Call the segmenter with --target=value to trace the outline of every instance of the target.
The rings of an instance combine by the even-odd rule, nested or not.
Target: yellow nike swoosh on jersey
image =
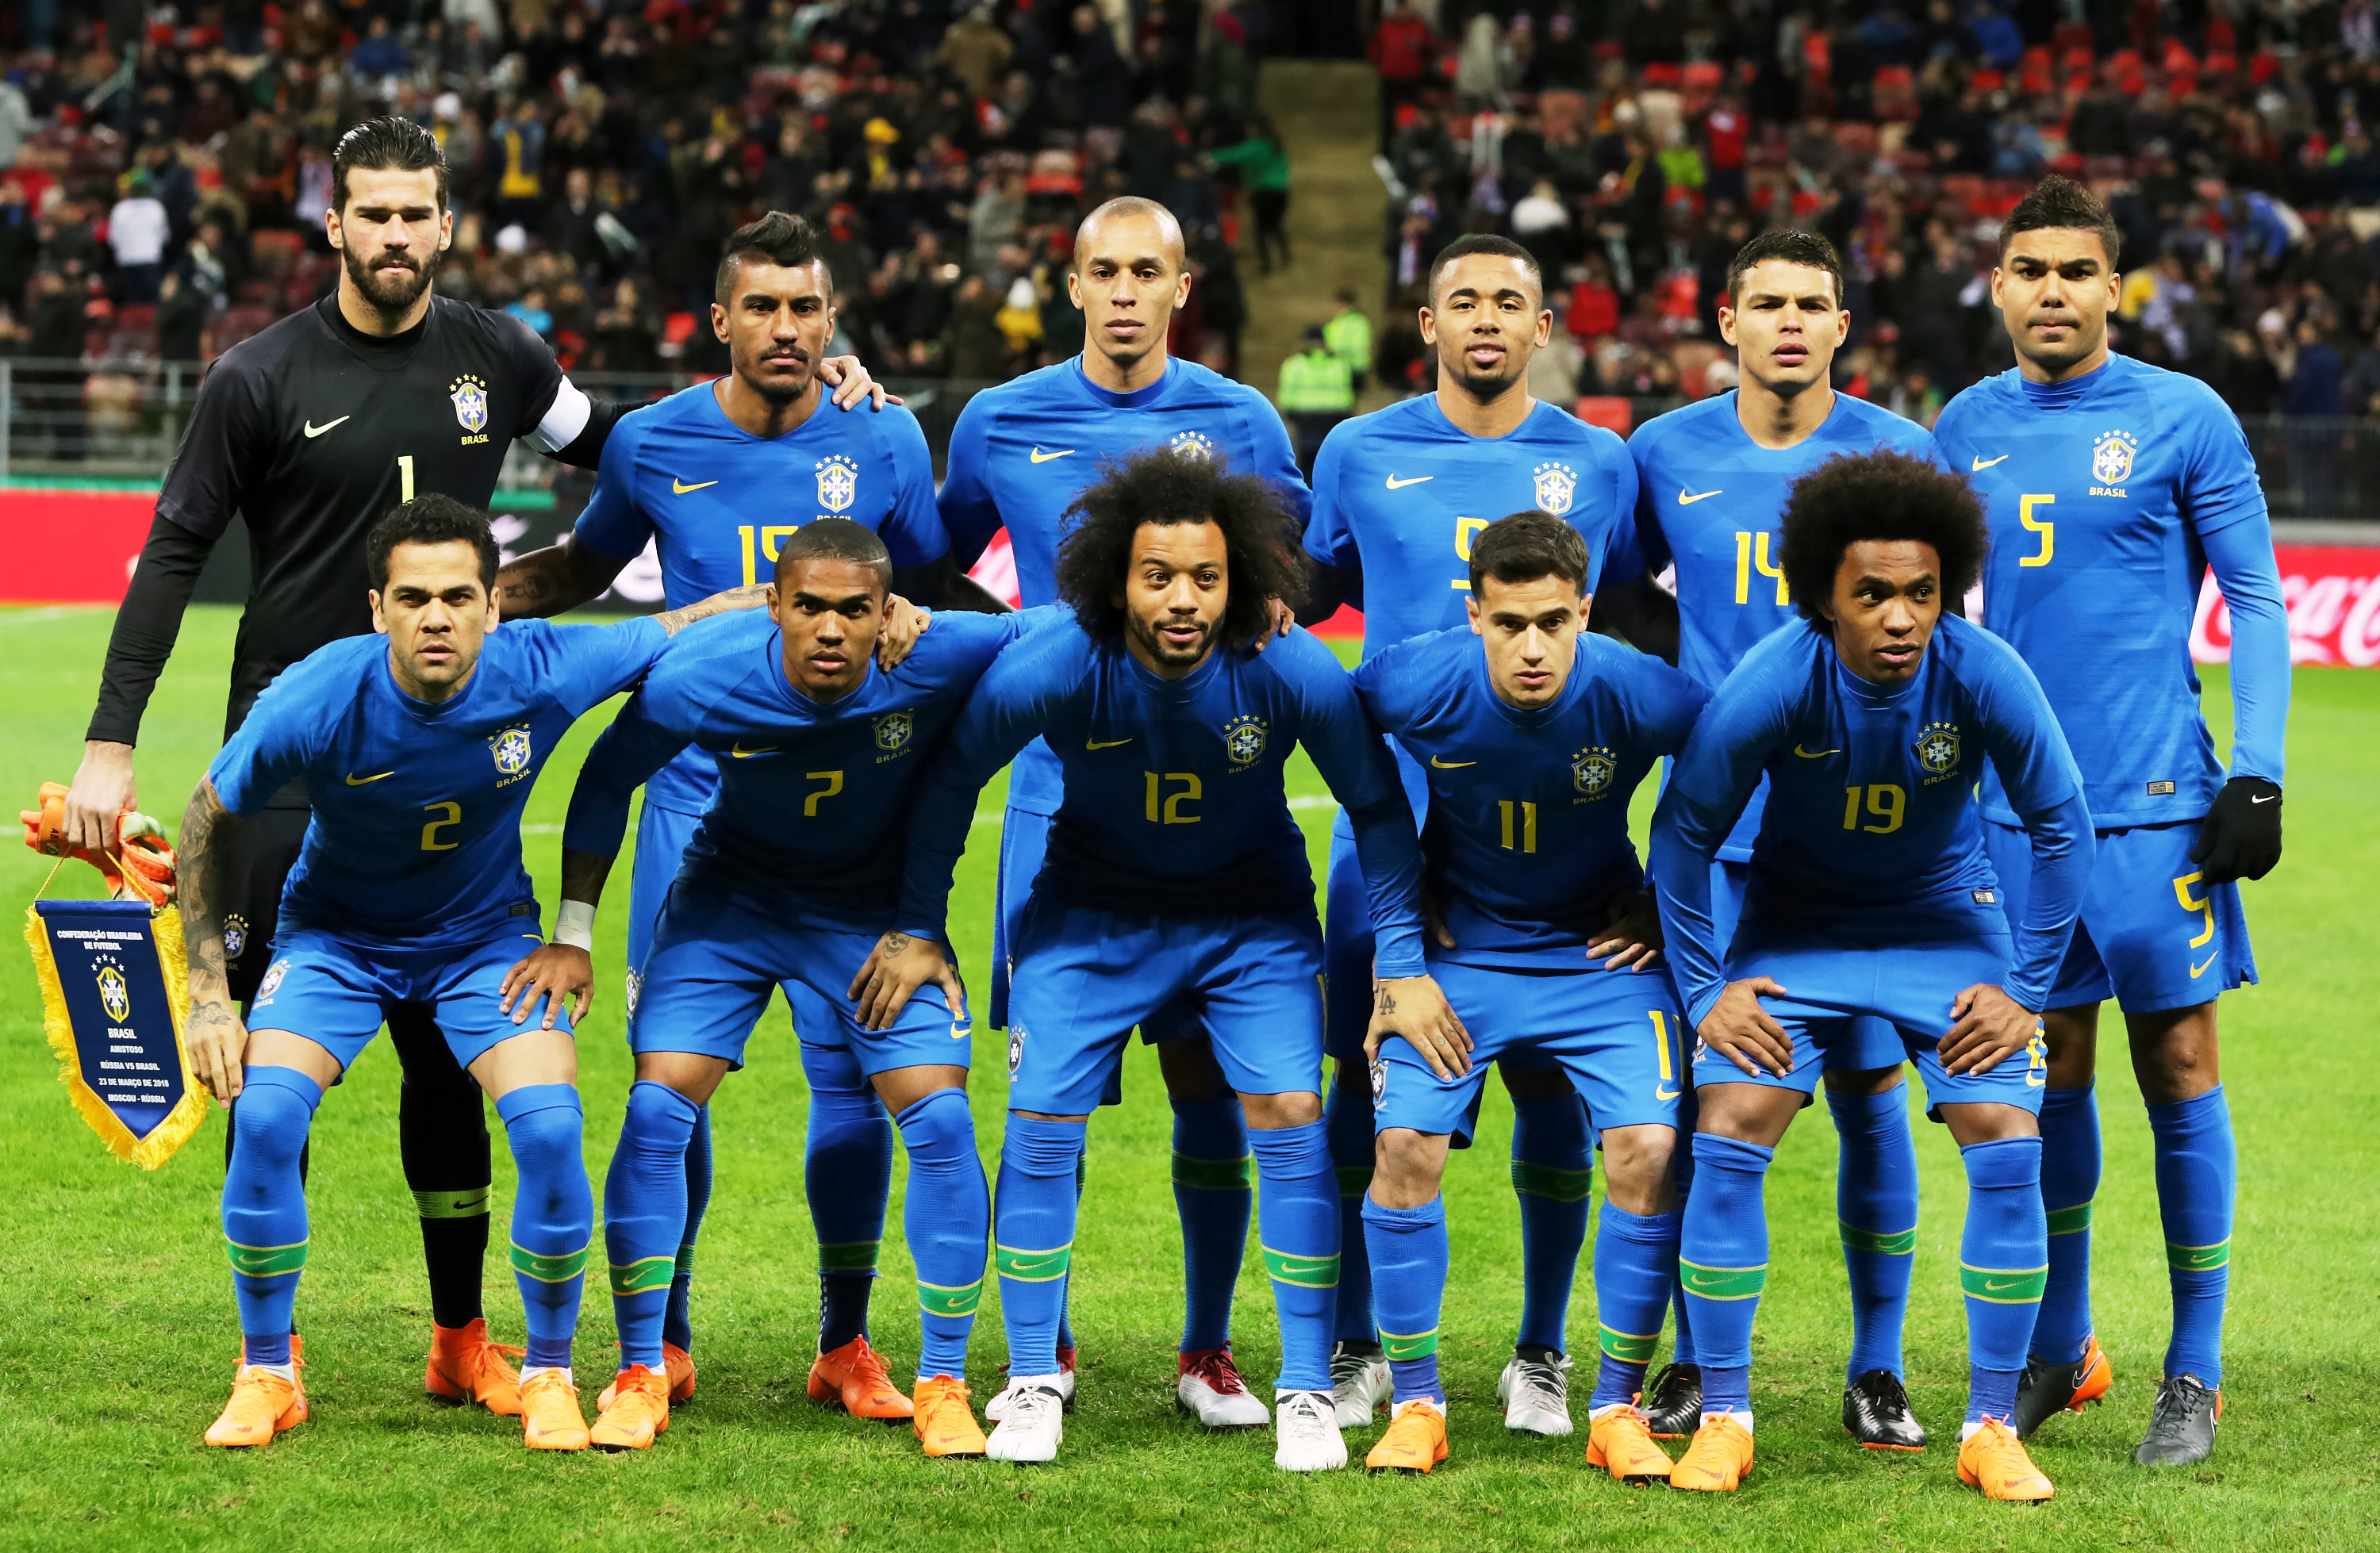
[[[1817,752],[1809,752],[1797,744],[1792,752],[1795,756],[1805,758],[1820,758],[1841,753],[1840,748]]]
[[[2192,967],[2190,974],[2194,980],[2215,963],[2216,959],[2219,957],[2219,952],[2210,954],[2206,961]]]
[[[1723,493],[1723,490],[1718,489],[1698,493],[1688,493],[1682,485],[1678,497],[1679,505],[1687,505]]]
[[[351,773],[346,776],[346,783],[350,786],[365,785],[395,774],[394,770],[364,777],[358,777]]]
[[[1134,742],[1131,738],[1111,741],[1099,741],[1092,740],[1087,741],[1087,749],[1093,751],[1120,746]]]
[[[1973,457],[1971,461],[1971,472],[1979,472],[2005,461],[2010,455],[2003,455],[1989,461],[1981,460],[1979,456]]]
[[[1477,764],[1475,760],[1451,762],[1433,755],[1429,763],[1434,767],[1439,769],[1458,769]]]
[[[1029,456],[1031,464],[1038,465],[1068,455],[1077,451],[1074,449],[1060,450],[1044,454],[1036,444],[1030,451]]]
[[[681,481],[673,477],[673,493],[684,494],[718,485],[721,482],[717,479],[693,484],[688,484]]]
[[[1386,489],[1393,491],[1434,479],[1435,476],[1415,477],[1401,480],[1392,474],[1386,476]]]
[[[1664,1089],[1657,1084],[1656,1094],[1657,1102],[1666,1102],[1678,1098],[1680,1091],[1676,1089]]]
[[[304,434],[310,440],[318,437],[351,419],[352,415],[341,417],[319,427],[312,424],[309,419],[304,425]]]
[[[779,746],[761,746],[747,750],[738,740],[731,747],[731,757],[738,758],[742,758],[779,752]]]

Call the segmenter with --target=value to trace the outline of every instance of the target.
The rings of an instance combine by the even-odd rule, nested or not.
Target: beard
[[[1160,633],[1159,625],[1172,624],[1170,618],[1163,621],[1150,621],[1135,613],[1127,614],[1127,628],[1154,661],[1167,666],[1196,664],[1205,656],[1213,639],[1216,623],[1202,624],[1196,641],[1187,649],[1178,648]]]
[[[401,315],[417,303],[431,285],[436,263],[435,253],[429,264],[405,269],[385,268],[386,249],[367,262],[351,248],[341,250],[346,274],[366,301],[383,315]]]

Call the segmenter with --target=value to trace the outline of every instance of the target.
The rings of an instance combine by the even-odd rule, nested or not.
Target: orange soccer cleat
[[[1962,1482],[1981,1489],[1987,1498],[2023,1502],[2045,1501],[2054,1497],[2054,1486],[2031,1462],[2023,1445],[2003,1420],[1986,1416],[1977,1430],[1961,1443],[1957,1462],[1958,1474]]]
[[[928,1459],[981,1457],[987,1453],[987,1438],[972,1413],[969,1389],[963,1380],[946,1376],[919,1378],[913,1393],[914,1414],[913,1426]]]
[[[1672,1462],[1655,1441],[1645,1414],[1633,1406],[1617,1403],[1592,1416],[1585,1459],[1588,1466],[1607,1469],[1617,1481],[1634,1486],[1669,1482],[1673,1470]]]
[[[892,1423],[912,1419],[916,1410],[910,1399],[901,1393],[889,1377],[882,1359],[861,1335],[815,1361],[808,1378],[808,1394],[813,1400],[839,1406],[854,1416]]]
[[[519,1416],[523,1411],[518,1376],[511,1361],[525,1356],[525,1348],[491,1342],[483,1316],[458,1329],[433,1325],[433,1339],[425,1367],[424,1387],[429,1395],[463,1404],[479,1402],[499,1416]]]
[[[665,1341],[662,1345],[663,1369],[669,1383],[668,1399],[674,1404],[688,1401],[695,1393],[697,1371],[695,1363],[686,1351]],[[617,1382],[603,1389],[598,1399],[599,1410],[609,1408],[613,1401]]]
[[[1753,1434],[1730,1415],[1719,1415],[1704,1423],[1694,1433],[1685,1453],[1674,1464],[1668,1479],[1671,1487],[1702,1491],[1734,1491],[1751,1473],[1755,1456]]]
[[[1394,1405],[1390,1425],[1381,1438],[1366,1454],[1364,1464],[1367,1470],[1427,1474],[1450,1455],[1445,1413],[1427,1401],[1415,1399]]]
[[[39,791],[39,809],[18,811],[26,845],[46,855],[85,860],[100,869],[114,899],[140,898],[158,907],[173,901],[176,888],[176,855],[157,820],[127,808],[118,820],[118,854],[94,852],[87,847],[69,844],[63,836],[65,801],[70,789],[61,783],[44,783]]]
[[[307,1420],[310,1407],[302,1387],[303,1361],[293,1335],[292,1345],[293,1377],[286,1379],[258,1367],[242,1364],[237,1371],[232,1395],[218,1418],[204,1434],[205,1444],[215,1447],[255,1447],[268,1444],[276,1434]]]
[[[666,1430],[669,1419],[669,1384],[666,1377],[638,1364],[619,1372],[613,1386],[607,1389],[600,1418],[589,1433],[590,1444],[604,1450],[638,1450],[650,1448],[658,1434]]]
[[[526,1446],[534,1450],[581,1450],[591,1443],[577,1391],[566,1371],[554,1367],[534,1370],[522,1379],[519,1389]]]

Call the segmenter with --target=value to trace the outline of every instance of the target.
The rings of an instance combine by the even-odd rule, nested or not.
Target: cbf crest
[[[247,918],[242,915],[235,913],[225,918],[223,939],[226,961],[237,964],[248,944],[249,928]]]
[[[840,515],[848,510],[856,499],[858,470],[856,463],[846,455],[836,454],[818,461],[815,467],[818,503],[830,513]]]
[[[495,766],[504,778],[519,776],[529,765],[533,756],[530,730],[527,725],[515,725],[502,730],[489,741]]]
[[[1954,724],[1937,722],[1927,725],[1914,744],[1913,752],[1918,763],[1928,774],[1929,783],[1949,777],[1956,770],[1960,761],[1961,743],[1959,731]]]
[[[450,397],[458,423],[467,432],[477,433],[484,431],[488,423],[490,404],[486,382],[475,374],[465,373],[450,383]]]
[[[1538,465],[1533,473],[1535,497],[1537,507],[1557,516],[1568,514],[1574,503],[1577,482],[1576,473],[1570,466],[1556,461]]]
[[[1600,799],[1611,792],[1617,774],[1617,760],[1613,750],[1602,747],[1590,747],[1574,754],[1571,765],[1574,788],[1584,800]]]
[[[1228,758],[1235,769],[1245,769],[1262,758],[1267,744],[1267,729],[1264,721],[1251,714],[1243,714],[1227,723],[1222,733]]]
[[[1168,444],[1171,449],[1185,457],[1199,460],[1207,460],[1214,455],[1214,443],[1203,433],[1194,431],[1186,431],[1172,436]]]
[[[912,735],[912,714],[907,710],[876,716],[872,721],[874,744],[880,753],[889,755],[900,752],[907,746]]]
[[[128,981],[121,967],[113,955],[104,955],[101,959],[96,979],[97,988],[103,1008],[109,1018],[120,1024],[128,1020],[130,1014],[130,1000]]]
[[[2099,486],[2121,486],[2131,474],[2139,444],[2131,435],[2122,431],[2110,431],[2100,435],[2094,443],[2091,466],[2092,480]]]

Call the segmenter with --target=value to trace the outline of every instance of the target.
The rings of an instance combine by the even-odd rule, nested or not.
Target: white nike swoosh
[[[1392,491],[1434,479],[1435,477],[1414,477],[1401,480],[1390,473],[1386,479],[1386,488]]]
[[[2256,805],[2265,804],[2278,801],[2278,795],[2269,796],[2259,796],[2252,795],[2252,804]]]
[[[1977,456],[1971,459],[1971,472],[1979,472],[2005,461],[2010,455],[2003,455],[1992,460],[1985,461]]]
[[[304,427],[304,434],[309,439],[318,437],[351,419],[352,415],[345,416],[318,427],[308,420]]]

